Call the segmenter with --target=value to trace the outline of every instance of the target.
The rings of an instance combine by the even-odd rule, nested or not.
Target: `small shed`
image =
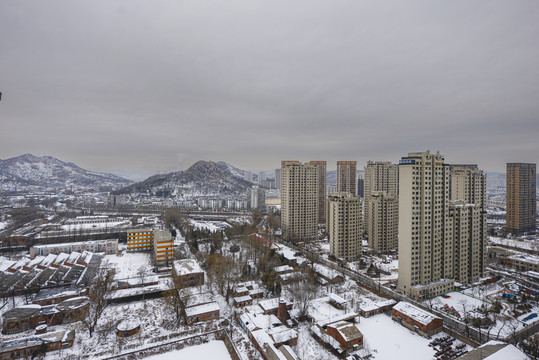
[[[136,334],[140,332],[140,321],[139,321],[135,319],[126,319],[122,321],[117,325],[117,336],[122,337],[128,337]]]

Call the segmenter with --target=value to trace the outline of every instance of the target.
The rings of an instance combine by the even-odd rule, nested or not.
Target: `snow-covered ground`
[[[209,360],[219,359],[220,360],[232,360],[223,341],[214,340],[204,344],[188,347],[183,349],[152,356],[145,358],[148,360],[171,360],[186,359]]]
[[[139,270],[143,268],[146,275],[155,275],[152,271],[150,253],[131,253],[125,252],[120,255],[105,255],[102,261],[101,267],[108,267],[116,270],[115,279],[122,279],[131,278],[139,276]]]
[[[364,349],[372,354],[372,359],[379,360],[409,359],[420,360],[433,360],[435,352],[428,344],[431,340],[425,338],[415,333],[395,322],[388,316],[384,314],[380,314],[367,318],[362,318],[358,326],[364,337]]]
[[[462,318],[465,312],[469,313],[469,312],[482,306],[490,306],[491,304],[480,299],[473,297],[469,295],[457,292],[451,292],[447,294],[448,298],[444,298],[440,296],[433,299],[432,304],[433,307],[442,308],[447,304],[448,307],[453,308],[459,313]]]

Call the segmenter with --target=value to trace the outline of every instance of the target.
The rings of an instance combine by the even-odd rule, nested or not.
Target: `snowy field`
[[[438,308],[442,308],[446,303],[449,307],[453,307],[462,317],[464,314],[464,307],[467,313],[477,308],[479,308],[483,305],[490,306],[490,303],[485,302],[481,300],[465,294],[457,292],[451,292],[446,294],[450,298],[437,297],[432,300],[432,305]]]
[[[123,255],[105,255],[102,261],[101,267],[108,267],[116,270],[115,279],[125,279],[139,276],[139,269],[144,268],[145,275],[155,275],[152,271],[150,253],[130,253],[124,252]]]
[[[366,318],[361,317],[361,322],[357,325],[364,337],[364,349],[370,352],[375,360],[411,359],[417,360],[433,360],[435,352],[428,344],[431,340],[425,338],[411,331],[395,322],[388,316],[384,314],[381,314]]]
[[[152,356],[145,358],[148,360],[172,360],[185,359],[208,360],[212,360],[216,359],[223,360],[232,360],[223,341],[218,341],[214,340],[204,344],[189,347],[179,350]]]

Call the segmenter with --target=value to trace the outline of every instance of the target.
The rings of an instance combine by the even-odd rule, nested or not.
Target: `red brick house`
[[[192,324],[201,321],[211,320],[218,319],[220,315],[220,305],[216,302],[208,302],[210,303],[199,304],[194,306],[188,307],[185,309],[187,321],[187,324]]]
[[[327,333],[332,337],[340,343],[342,350],[354,349],[363,347],[363,335],[354,323],[352,323],[345,321],[339,321],[339,322],[328,324],[326,328]]]
[[[401,301],[392,308],[392,319],[397,322],[413,331],[414,331],[425,337],[429,337],[441,331],[443,324],[443,319],[436,316],[409,303]]]

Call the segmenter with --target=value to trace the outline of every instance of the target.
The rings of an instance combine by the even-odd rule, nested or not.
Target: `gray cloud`
[[[139,168],[149,171],[179,167],[176,154],[185,153],[184,167],[199,159],[225,160],[243,168],[277,168],[281,159],[326,159],[332,164],[339,159],[357,159],[362,167],[367,160],[397,160],[411,151],[440,150],[449,162],[477,162],[483,169],[503,171],[506,161],[538,162],[539,108],[539,45],[539,4],[535,1],[411,1],[403,3],[384,1],[204,1],[102,1],[85,2],[53,1],[0,2],[0,89],[4,94],[0,107],[2,130],[0,137],[0,157],[5,158],[27,152],[53,155],[88,168],[111,169]]]

